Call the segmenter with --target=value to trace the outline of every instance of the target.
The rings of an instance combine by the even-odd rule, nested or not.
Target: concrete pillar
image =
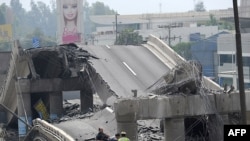
[[[250,125],[250,112],[248,110],[246,113],[247,123],[247,125]]]
[[[230,124],[230,120],[228,114],[221,114],[220,116],[222,121],[224,125],[226,124]]]
[[[32,125],[32,117],[31,104],[31,100],[30,93],[21,93],[23,94],[18,94],[17,98],[18,116],[20,118],[24,121],[30,125]],[[20,120],[18,120],[18,128],[19,140],[24,138],[28,131],[28,129],[27,125]]]
[[[82,113],[87,113],[89,111],[91,110],[89,109],[93,110],[93,95],[92,91],[88,90],[81,90],[80,93],[80,106],[81,106],[80,108]]]
[[[164,131],[165,141],[175,141],[173,140],[180,141],[185,141],[185,131],[184,118],[166,118],[164,122]]]
[[[49,111],[50,119],[53,120],[59,118],[63,115],[63,97],[62,92],[52,92],[54,93],[49,93]]]
[[[223,135],[224,119],[226,123],[227,122],[228,122],[226,117],[228,116],[222,115],[224,116],[216,115],[209,115],[208,126],[209,136],[209,140],[212,141],[223,141],[223,137],[224,133]]]
[[[117,122],[117,132],[125,131],[127,133],[127,137],[131,140],[129,141],[137,141],[138,139],[137,131],[138,133],[137,126],[137,121],[133,121],[129,122],[130,121],[124,122],[124,121],[122,122]]]
[[[1,107],[0,110],[1,108],[0,113],[0,123],[6,123],[7,119],[6,118],[6,113]]]

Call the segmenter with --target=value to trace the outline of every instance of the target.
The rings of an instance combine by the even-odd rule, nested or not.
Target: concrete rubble
[[[72,100],[63,100],[63,116],[48,122],[49,122],[58,127],[64,129],[76,140],[94,140],[100,126],[104,128],[106,133],[112,136],[117,132],[116,125],[117,124],[115,114],[113,110],[113,105],[105,102],[112,96],[112,103],[120,97],[113,92],[109,85],[102,79],[100,74],[94,73],[95,69],[90,67],[88,70],[91,74],[85,73],[83,77],[97,77],[103,88],[108,91],[105,95],[100,95],[94,94],[94,104],[92,110],[91,108],[84,112],[81,112],[80,102]],[[168,72],[146,90],[148,94],[147,96],[152,98],[159,96],[167,97],[179,95],[180,96],[196,95],[200,94],[204,96],[209,92],[215,93],[216,94],[223,93],[223,91],[215,91],[207,89],[202,82],[202,67],[198,62],[192,61],[188,61],[178,65]],[[51,70],[43,70],[44,68],[40,68],[40,72],[33,72],[27,77],[32,79],[61,77],[62,78],[68,78],[71,76],[77,76],[81,69],[87,64],[91,66],[90,58],[98,59],[98,57],[91,55],[87,51],[77,47],[75,44],[71,44],[60,48],[58,52],[62,52],[61,54],[57,54],[56,57],[62,58],[66,57],[68,61],[63,64],[66,68],[57,68],[51,64],[46,68]],[[162,125],[162,119],[153,119],[149,120],[137,120],[138,141],[160,141],[164,140],[164,133]],[[189,131],[186,135],[186,140],[207,140],[212,126],[208,124],[209,119],[207,115],[185,119],[185,130]],[[3,135],[8,141],[15,140],[18,136],[16,130],[2,126],[1,136]],[[41,50],[46,52],[46,56],[51,48],[41,48],[36,49],[32,48],[32,49],[27,50],[23,53],[32,53],[33,57],[47,57],[41,54]],[[238,123],[240,117],[238,113],[234,113],[229,115],[234,124]],[[39,62],[39,58],[37,62],[34,59],[34,66],[38,68],[43,62]],[[81,131],[81,133],[75,134],[73,128],[76,130]],[[224,90],[224,92],[228,93],[232,91]]]

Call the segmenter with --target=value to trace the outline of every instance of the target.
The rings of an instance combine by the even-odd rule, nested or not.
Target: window
[[[224,63],[235,63],[235,55],[229,54],[223,54],[225,55],[220,55],[220,66],[223,66]]]
[[[243,57],[242,60],[243,58],[242,62],[243,60],[243,66],[250,66],[250,57]]]

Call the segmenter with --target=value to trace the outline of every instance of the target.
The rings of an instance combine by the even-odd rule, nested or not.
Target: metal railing
[[[45,121],[38,118],[33,120],[33,127],[29,133],[32,133],[33,130],[34,132],[34,130],[39,132],[39,135],[36,136],[40,136],[42,135],[50,140],[55,141],[75,141],[72,137],[62,130]],[[28,141],[29,139],[29,134],[28,134],[24,140],[24,141]]]

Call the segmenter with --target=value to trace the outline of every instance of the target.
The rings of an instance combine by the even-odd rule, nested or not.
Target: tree
[[[194,11],[199,12],[203,12],[207,10],[205,9],[203,1],[200,1],[196,3],[198,4],[195,5]]]
[[[123,30],[119,35],[115,43],[117,45],[139,45],[143,42],[142,37],[142,36],[137,33],[139,32],[134,32],[134,31],[130,29],[125,29],[127,30]]]
[[[104,5],[104,3],[100,2],[93,3],[90,7],[88,2],[86,2],[84,6],[84,10],[85,14],[83,15],[85,16],[84,19],[85,19],[84,22],[84,28],[85,34],[91,34],[91,32],[95,31],[97,25],[90,20],[90,16],[93,15],[114,15],[117,13],[112,9],[111,9],[107,6]]]
[[[191,47],[191,43],[187,42],[183,42],[179,43],[171,48],[181,56],[187,60],[190,60],[192,58]]]
[[[214,15],[212,14],[208,15],[210,16],[209,22],[208,20],[205,25],[208,26],[218,26],[220,30],[221,29],[225,29],[232,30],[234,29],[234,26],[232,22],[224,21],[217,21]]]
[[[218,25],[218,23],[214,15],[212,14],[209,15],[210,19],[207,23],[207,25],[209,25],[213,26]]]
[[[235,28],[234,24],[231,22],[226,21],[222,21],[219,25],[219,29],[225,29],[230,30],[234,30]]]
[[[41,28],[42,31],[48,36],[55,36],[56,30],[56,10],[54,9],[51,10],[49,6],[44,3],[40,1],[39,0],[36,4],[34,1],[35,0],[31,0],[30,6],[31,4],[31,10],[28,12],[26,17],[28,17],[27,20],[28,20],[27,23],[29,25],[34,29],[37,28]],[[52,8],[54,8],[53,6]]]
[[[23,48],[31,48],[32,46],[32,38],[36,37],[37,38],[39,39],[40,46],[51,46],[56,45],[56,40],[49,36],[45,36],[41,29],[39,28],[35,28],[31,34],[27,34],[26,38],[21,41],[21,44]]]
[[[104,5],[104,3],[100,2],[95,2],[97,3],[93,3],[92,6],[91,8],[90,6],[90,13],[88,14],[93,15],[111,15],[115,14],[115,11],[114,10],[109,8],[109,7]]]
[[[22,7],[22,5],[19,0],[11,0],[10,3],[11,8],[14,14],[14,22],[13,26],[14,36],[16,36],[21,37],[24,33],[25,35],[26,30],[27,29],[25,29],[21,26],[25,25],[25,12],[26,12]]]
[[[2,24],[6,24],[5,11],[6,13],[6,6],[4,2],[0,7],[0,26]]]
[[[11,51],[11,44],[12,46],[11,42],[0,42],[0,51]]]

